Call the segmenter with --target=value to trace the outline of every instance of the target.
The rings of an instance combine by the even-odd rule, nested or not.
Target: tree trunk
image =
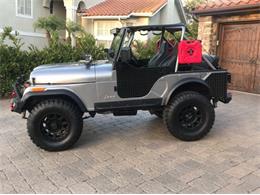
[[[51,36],[49,31],[46,32],[46,37],[48,41],[49,47],[51,43]]]

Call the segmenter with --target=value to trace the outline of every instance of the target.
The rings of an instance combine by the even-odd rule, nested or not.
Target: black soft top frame
[[[153,25],[137,26],[131,26],[119,28],[112,29],[111,32],[112,34],[116,34],[120,32],[121,29],[127,29],[131,31],[139,31],[141,30],[146,31],[144,30],[153,31],[162,31],[166,30],[170,32],[178,30],[186,29],[184,30],[189,33],[189,31],[186,26],[186,25],[182,23],[177,23],[179,24],[174,24],[158,25]]]
[[[185,28],[187,32],[188,28],[187,30],[186,25],[182,23],[177,23],[179,24],[174,24],[158,25],[151,25],[139,26],[135,26],[123,27],[134,31],[145,30],[155,30],[153,31],[159,30],[157,31],[161,30],[165,30],[169,31],[173,30],[180,29],[180,30],[184,28]]]

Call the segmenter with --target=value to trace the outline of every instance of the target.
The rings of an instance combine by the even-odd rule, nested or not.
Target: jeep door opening
[[[172,25],[159,25],[124,27],[111,30],[114,36],[110,49],[106,49],[108,56],[108,60],[92,62],[91,56],[87,55],[87,59],[76,63],[45,65],[37,67],[32,71],[29,81],[24,84],[24,79],[18,79],[14,86],[11,103],[11,110],[20,113],[29,113],[27,121],[28,133],[33,142],[39,147],[49,151],[56,151],[68,149],[79,139],[82,131],[84,118],[93,117],[97,114],[113,113],[115,116],[136,115],[138,110],[146,110],[163,119],[168,129],[173,136],[185,141],[191,141],[198,140],[206,135],[214,125],[215,113],[214,109],[219,101],[226,103],[231,102],[231,94],[227,92],[227,86],[232,76],[218,65],[218,57],[201,53],[201,42],[196,40],[188,40],[188,31],[184,24],[174,24]],[[154,40],[154,50],[148,52],[144,56],[145,48],[138,49],[139,40]]]

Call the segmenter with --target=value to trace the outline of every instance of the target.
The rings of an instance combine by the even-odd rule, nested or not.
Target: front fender
[[[70,100],[74,102],[79,108],[82,112],[86,112],[87,110],[87,109],[83,102],[76,94],[71,91],[64,89],[54,89],[50,90],[47,90],[43,92],[34,92],[28,91],[30,92],[25,93],[20,102],[19,108],[20,109],[15,111],[19,113],[20,113],[28,109],[33,102],[33,100],[38,99],[57,98],[65,98]]]

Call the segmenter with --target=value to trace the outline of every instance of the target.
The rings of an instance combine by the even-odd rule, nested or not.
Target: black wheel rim
[[[187,105],[182,108],[179,113],[179,121],[181,126],[188,130],[192,130],[196,129],[200,126],[201,126],[203,120],[202,119],[202,112],[200,108],[198,106],[194,105]]]
[[[59,113],[49,113],[44,116],[41,121],[41,132],[44,136],[46,138],[51,141],[61,141],[65,139],[68,135],[70,131],[70,127],[71,125],[69,120],[63,115]]]

